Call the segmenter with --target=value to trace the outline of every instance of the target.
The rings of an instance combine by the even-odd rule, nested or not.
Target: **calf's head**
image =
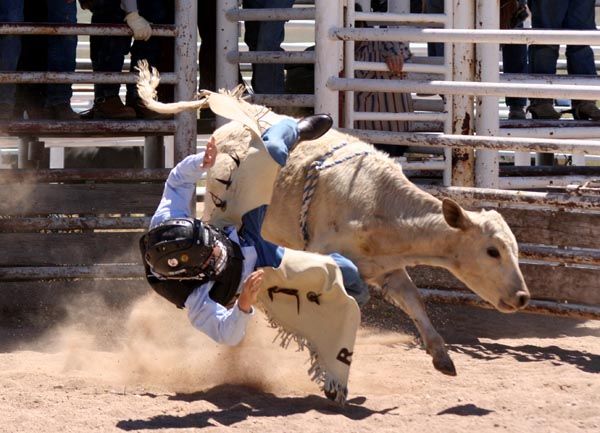
[[[490,303],[501,312],[514,312],[526,306],[530,298],[529,292],[518,264],[518,246],[514,235],[501,215],[495,211],[470,212],[463,209],[453,200],[445,199],[442,204],[442,211],[446,223],[456,230],[457,236],[453,237],[452,256],[450,263],[450,270],[473,291]]]

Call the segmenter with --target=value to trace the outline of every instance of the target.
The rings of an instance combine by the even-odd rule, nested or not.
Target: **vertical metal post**
[[[345,42],[344,43],[344,69],[346,78],[354,78],[355,76],[354,64],[355,58],[355,41],[350,40]],[[346,91],[344,95],[344,114],[343,118],[344,122],[344,127],[350,129],[354,129],[354,98],[355,96],[354,91]],[[355,27],[355,12],[354,7],[347,7],[346,12],[345,27]]]
[[[216,65],[216,85],[217,89],[232,89],[236,87],[238,83],[238,64],[228,62],[227,57],[228,53],[237,54],[238,50],[239,29],[239,25],[237,21],[229,21],[226,16],[227,11],[239,8],[237,0],[217,0],[217,12]],[[220,126],[227,122],[227,120],[217,115],[216,125]]]
[[[175,99],[186,101],[194,99],[197,91],[197,2],[193,0],[175,0],[175,23],[178,33],[175,39],[175,72],[177,76],[177,83],[175,87]],[[175,161],[178,162],[188,155],[196,153],[197,117],[197,112],[188,110],[176,115],[175,150]]]
[[[474,81],[475,73],[475,46],[471,43],[446,43],[444,48],[445,53],[446,81]],[[448,114],[444,127],[445,133],[460,135],[473,135],[474,126],[474,98],[470,95],[446,95],[445,108]],[[445,149],[446,160],[449,160],[451,167],[451,177],[448,168],[444,172],[444,184],[458,186],[474,186],[475,181],[474,166],[474,151],[470,148],[460,148],[458,149]],[[458,0],[445,0],[445,11],[447,18],[446,27],[458,29],[473,29],[475,25],[475,10],[473,2]]]
[[[327,113],[333,118],[334,126],[339,126],[339,99],[338,92],[331,90],[327,88],[327,81],[331,76],[338,77],[342,66],[342,45],[341,41],[334,40],[329,38],[329,29],[343,26],[342,2],[327,0],[316,0],[315,40],[319,42],[316,45],[315,84],[315,112],[320,113]]]
[[[497,151],[480,150],[476,151],[475,175],[476,187],[493,188],[498,188],[499,172],[499,160]],[[488,136],[497,136],[499,131],[498,98],[493,96],[477,97],[477,106],[476,129],[477,135]],[[477,55],[477,79],[482,82],[498,83],[499,79],[499,44],[478,44],[476,51]],[[477,28],[486,29],[499,29],[499,0],[478,0],[476,4],[476,16]]]

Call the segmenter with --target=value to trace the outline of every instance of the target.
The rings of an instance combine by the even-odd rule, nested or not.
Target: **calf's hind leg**
[[[443,339],[434,328],[427,314],[423,303],[418,293],[418,289],[404,268],[389,273],[384,276],[382,286],[385,298],[393,304],[399,306],[402,310],[408,314],[415,324],[422,339],[426,350],[432,357],[434,367],[441,372],[448,375],[455,376],[456,372],[455,366],[448,353]]]

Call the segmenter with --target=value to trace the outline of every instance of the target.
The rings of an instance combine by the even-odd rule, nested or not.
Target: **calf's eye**
[[[487,249],[487,253],[490,257],[495,258],[500,258],[500,253],[498,249],[494,247],[490,247]]]

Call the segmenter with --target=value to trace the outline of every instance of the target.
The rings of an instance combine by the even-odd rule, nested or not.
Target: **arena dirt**
[[[0,332],[0,432],[79,432],[102,431],[217,432],[232,431],[273,433],[286,432],[562,432],[600,432],[600,321],[585,321],[547,317],[528,314],[503,315],[494,311],[432,304],[428,308],[438,330],[448,343],[459,374],[454,379],[434,371],[428,355],[421,349],[408,319],[398,310],[375,300],[366,307],[352,366],[349,401],[344,409],[327,401],[306,373],[308,354],[291,347],[285,350],[272,342],[276,334],[259,313],[255,316],[243,345],[236,348],[219,347],[189,325],[184,313],[152,295],[140,299],[126,312],[107,307],[99,300],[86,299],[73,303],[58,325],[50,326],[47,319],[3,317]]]

